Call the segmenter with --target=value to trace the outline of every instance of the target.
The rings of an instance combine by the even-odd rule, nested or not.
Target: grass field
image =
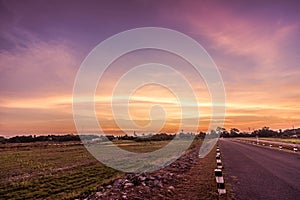
[[[1,164],[0,165],[0,199],[27,199],[31,198],[38,199],[71,199],[76,197],[85,192],[93,191],[98,186],[116,177],[121,175],[121,173],[105,166],[92,157],[82,144],[62,143],[57,144],[49,143],[30,143],[26,144],[2,144],[0,147],[1,150],[0,155]],[[147,152],[155,150],[167,144],[167,141],[157,142],[149,142],[137,143],[130,141],[117,142],[121,147],[134,152]]]
[[[278,142],[293,143],[300,144],[300,138],[259,138],[259,140],[263,140],[274,141]]]

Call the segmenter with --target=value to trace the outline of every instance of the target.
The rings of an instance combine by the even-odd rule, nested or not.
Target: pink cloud
[[[1,80],[0,78],[1,92],[2,96],[11,98],[16,97],[24,97],[58,95],[67,92],[71,94],[74,79],[79,63],[73,51],[65,45],[61,43],[56,43],[36,42],[26,47],[19,47],[12,51],[3,51],[0,55],[0,66]]]
[[[223,76],[227,93],[228,108],[227,113],[228,118],[234,119],[234,123],[239,124],[239,117],[248,113],[252,110],[251,117],[248,116],[243,119],[246,125],[247,117],[249,121],[257,119],[264,116],[271,116],[269,121],[257,121],[260,125],[266,123],[280,125],[279,120],[274,119],[284,119],[289,116],[293,117],[299,123],[299,114],[299,105],[300,95],[298,87],[300,83],[298,66],[299,66],[299,57],[293,48],[292,41],[297,42],[299,27],[298,23],[281,19],[274,9],[271,17],[267,17],[261,13],[257,13],[258,8],[252,11],[251,15],[243,13],[239,6],[209,1],[202,2],[191,2],[179,3],[170,7],[167,13],[162,10],[162,14],[166,19],[182,25],[180,28],[184,30],[205,47],[212,56],[219,68]],[[285,126],[286,121],[282,120],[281,126]]]
[[[71,107],[73,83],[79,62],[74,53],[69,47],[62,43],[33,42],[27,47],[19,47],[12,51],[4,51],[0,53],[0,93],[1,97],[0,116],[1,125],[0,130],[4,135],[28,133],[33,131],[39,133],[61,132],[68,131],[74,131],[74,126],[72,118],[72,111]]]
[[[265,67],[271,67],[283,56],[282,47],[285,43],[293,34],[294,36],[299,25],[292,23],[284,23],[281,21],[273,21],[262,19],[254,13],[251,17],[243,16],[242,12],[232,9],[232,7],[212,2],[191,2],[177,5],[176,6],[177,9],[172,10],[164,16],[168,19],[177,21],[185,25],[190,33],[200,37],[199,42],[201,42],[201,37],[208,39],[210,46],[208,47],[227,54],[231,54],[237,56],[245,56],[255,61],[258,66]]]

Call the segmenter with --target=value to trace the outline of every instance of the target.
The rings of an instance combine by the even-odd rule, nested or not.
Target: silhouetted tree
[[[240,133],[239,129],[235,128],[231,128],[230,131],[230,136],[233,137],[239,137],[239,131]]]

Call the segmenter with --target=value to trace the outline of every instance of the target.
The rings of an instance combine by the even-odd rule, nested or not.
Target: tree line
[[[42,142],[56,142],[79,141],[93,141],[95,142],[100,141],[104,141],[111,140],[109,141],[118,140],[132,140],[137,142],[158,141],[171,140],[175,138],[176,134],[158,133],[160,134],[152,134],[139,136],[135,135],[134,136],[130,136],[126,134],[121,136],[107,135],[105,137],[101,135],[77,135],[73,134],[59,135],[35,136],[37,135],[21,136],[16,136],[9,138],[5,138],[1,136],[0,137],[0,143],[19,143]],[[186,133],[181,133],[177,134],[178,138],[189,138],[193,137],[200,138],[204,138],[206,134],[203,132],[198,133],[200,134]]]
[[[218,127],[215,131],[215,134],[219,134],[220,137],[277,137],[282,138],[299,137],[300,135],[300,128],[294,129],[289,129],[283,130],[279,129],[278,131],[270,129],[270,128],[265,126],[260,129],[256,130],[254,130],[251,132],[243,132],[236,128],[232,128],[229,130],[224,129],[226,128],[222,128]]]
[[[138,142],[156,141],[171,140],[177,136],[180,138],[189,138],[194,137],[197,139],[202,139],[207,136],[211,138],[222,137],[228,138],[229,137],[278,137],[283,138],[296,137],[300,136],[300,128],[294,129],[287,129],[282,131],[281,129],[277,131],[273,130],[268,127],[262,127],[261,129],[255,130],[251,132],[243,132],[236,128],[232,128],[229,130],[224,129],[226,128],[219,127],[215,129],[217,130],[212,130],[207,133],[201,131],[198,134],[190,133],[169,134],[165,133],[153,134],[138,136],[135,133],[132,137],[126,134],[122,136],[118,136],[110,135],[106,136],[90,135],[77,135],[73,134],[59,135],[35,136],[37,135],[22,136],[18,136],[7,138],[0,136],[0,143],[18,143],[41,142],[46,142],[44,141],[52,142],[81,141],[91,141],[124,140],[132,140]]]

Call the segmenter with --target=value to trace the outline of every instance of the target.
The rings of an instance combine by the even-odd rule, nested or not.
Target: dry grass
[[[99,162],[93,157],[89,153],[82,144],[76,143],[60,143],[58,146],[53,143],[42,143],[14,144],[5,144],[0,146],[0,199],[73,199],[85,193],[90,193],[96,190],[98,186],[108,182],[113,179],[122,175],[122,173],[108,167]],[[121,141],[116,141],[117,145],[129,151],[136,152],[148,152],[156,150],[168,144],[169,141],[147,142]],[[204,162],[202,167],[203,177],[206,181],[212,178],[214,166],[214,157],[211,153]],[[212,181],[209,190],[212,191],[216,190]],[[190,146],[198,145],[196,142]],[[203,191],[205,188],[206,182],[203,186]],[[205,174],[210,174],[208,178]],[[201,179],[198,183],[201,184]]]
[[[293,143],[300,144],[300,138],[259,138],[259,140],[264,140],[273,141],[280,142],[289,143]]]
[[[1,164],[0,165],[0,199],[58,199],[73,198],[85,192],[94,191],[98,185],[100,185],[115,177],[121,175],[121,173],[102,164],[90,155],[83,145],[74,143],[59,143],[58,145],[53,143],[45,143],[14,144],[5,144],[0,146],[1,150],[0,155]],[[149,142],[137,143],[130,141],[123,141],[118,143],[126,149],[136,152],[147,152],[157,150],[169,142]]]

